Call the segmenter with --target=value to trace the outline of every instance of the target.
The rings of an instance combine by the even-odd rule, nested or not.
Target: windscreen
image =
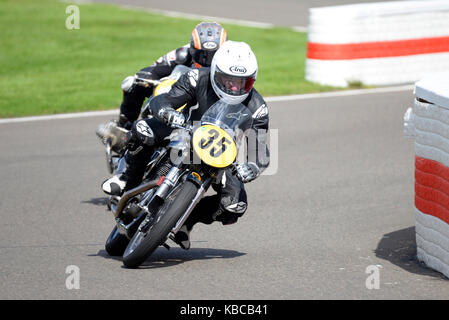
[[[238,141],[247,129],[251,128],[252,122],[252,114],[248,108],[242,104],[238,104],[232,105],[219,100],[206,111],[202,117],[201,124],[212,124],[217,126],[225,130],[230,134]]]

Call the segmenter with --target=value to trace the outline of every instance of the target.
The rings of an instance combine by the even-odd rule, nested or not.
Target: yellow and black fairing
[[[164,93],[168,93],[172,87],[179,79],[183,74],[187,72],[192,69],[183,65],[179,65],[175,67],[175,68],[169,76],[160,80],[160,83],[155,86],[152,96],[146,102],[142,111],[142,118],[148,117],[150,115],[150,111],[149,106],[151,99],[155,97]],[[180,107],[175,110],[180,112],[186,107],[186,103]]]

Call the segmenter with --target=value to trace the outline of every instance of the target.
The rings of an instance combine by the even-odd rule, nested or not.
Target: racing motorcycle
[[[239,148],[242,144],[245,133],[252,125],[252,114],[244,104],[230,105],[220,100],[211,106],[204,114],[199,122],[193,124],[188,122],[174,130],[170,137],[170,142],[164,147],[159,147],[154,153],[148,165],[142,183],[137,187],[126,192],[120,197],[113,197],[110,208],[117,223],[106,242],[106,251],[112,255],[123,255],[123,262],[126,267],[135,268],[142,264],[160,245],[169,249],[168,239],[175,241],[175,236],[196,206],[212,184],[220,182],[225,170],[235,166]]]
[[[126,137],[129,130],[119,127],[116,120],[112,120],[104,124],[100,124],[95,132],[105,146],[107,171],[112,174],[120,169],[124,164],[121,160],[124,156],[126,144]],[[177,65],[170,75],[159,80],[148,79],[144,78],[145,74],[138,72],[135,77],[129,77],[123,81],[131,81],[133,82],[127,85],[133,85],[145,87],[154,86],[154,90],[152,96],[148,98],[141,112],[140,118],[150,118],[151,116],[149,108],[149,103],[153,97],[168,92],[176,81],[180,78],[182,74],[186,73],[192,68],[182,65]]]

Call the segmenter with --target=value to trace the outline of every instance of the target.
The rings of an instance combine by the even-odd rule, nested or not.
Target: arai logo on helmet
[[[203,45],[204,48],[210,50],[216,49],[217,48],[217,44],[215,42],[209,41],[210,42],[205,42]]]
[[[245,67],[241,66],[232,66],[228,69],[233,73],[238,74],[244,74],[248,71],[247,70]]]

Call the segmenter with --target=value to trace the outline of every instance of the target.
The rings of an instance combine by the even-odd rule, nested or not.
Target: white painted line
[[[293,31],[307,33],[308,31],[307,27],[301,26],[292,26],[291,28]]]
[[[0,124],[13,123],[18,123],[38,121],[48,120],[69,119],[89,117],[100,116],[113,115],[118,116],[120,110],[116,109],[117,110],[96,111],[76,113],[69,113],[52,115],[38,116],[28,117],[16,118],[12,118],[0,119]]]
[[[267,97],[265,102],[278,102],[285,101],[300,100],[320,98],[350,96],[368,94],[383,93],[396,92],[413,90],[415,86],[413,83],[413,85],[409,85],[390,87],[367,89],[348,90],[327,92],[295,95],[294,95]]]
[[[265,102],[276,102],[300,100],[335,97],[350,96],[368,94],[383,93],[407,91],[413,90],[416,86],[415,85],[408,85],[392,87],[388,87],[368,89],[350,90],[329,92],[281,96],[266,97]],[[0,124],[15,123],[49,120],[68,119],[111,115],[112,116],[118,116],[120,110],[114,110],[98,111],[75,113],[71,113],[52,115],[17,118],[12,118],[0,119]]]
[[[142,9],[146,11],[151,13],[155,13],[170,17],[182,18],[195,20],[206,21],[214,21],[222,23],[227,23],[237,25],[267,29],[275,27],[273,24],[269,23],[250,21],[233,19],[220,17],[208,16],[172,11],[164,10],[149,8],[144,8],[126,5],[121,5],[121,7],[133,9]]]
[[[121,7],[131,9],[137,9],[146,11],[150,13],[154,13],[170,17],[182,18],[203,21],[211,21],[218,22],[222,24],[226,23],[234,25],[250,27],[268,29],[276,27],[276,25],[269,23],[235,19],[220,17],[208,16],[193,14],[182,12],[172,11],[150,8],[144,8],[135,6],[127,5],[120,5]],[[307,27],[299,26],[291,26],[290,29],[297,32],[307,32]]]
[[[187,19],[205,21],[213,21],[221,23],[226,23],[235,25],[251,27],[267,29],[275,27],[275,25],[270,23],[242,20],[220,17],[208,16],[188,13],[175,11],[158,9],[152,8],[145,8],[140,6],[119,4],[114,4],[123,8],[128,9],[144,11],[151,13],[163,15],[169,17],[183,18]],[[94,2],[87,0],[61,0],[61,2],[83,4],[93,4],[98,2]],[[307,27],[299,26],[291,26],[291,30],[298,32],[307,32]]]

